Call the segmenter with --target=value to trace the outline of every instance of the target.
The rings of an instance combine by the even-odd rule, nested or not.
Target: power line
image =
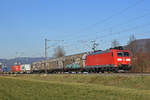
[[[142,25],[138,25],[134,27],[126,29],[116,32],[111,33],[106,35],[101,36],[95,40],[98,40],[106,37],[113,36],[117,34],[121,34],[121,33],[129,31],[134,29],[138,29],[148,26],[150,26],[150,22]],[[80,44],[86,43],[91,40],[82,40],[81,39]],[[104,44],[106,43],[104,42],[103,42]],[[78,42],[79,42],[79,41],[78,40]],[[102,44],[102,41],[101,42]],[[87,51],[88,51],[88,50],[87,49]]]
[[[128,7],[124,9],[119,11],[120,12],[115,13],[108,17],[100,21],[99,21],[96,23],[85,28],[80,31],[81,32],[86,31],[84,30],[89,30],[91,28],[95,26],[103,23],[106,22],[111,19],[117,15],[123,14],[123,13],[132,8],[144,1],[145,0],[139,0],[137,1],[133,4],[128,6]],[[78,33],[79,33],[79,32],[78,31]]]
[[[103,30],[100,32],[103,32],[109,29],[113,29],[114,28],[118,26],[125,25],[129,24],[130,23],[139,19],[141,19],[150,15],[150,11],[149,13],[147,13],[143,15],[135,17],[125,21],[124,23],[120,23],[116,25],[115,26],[115,27],[113,26]]]
[[[113,35],[120,34],[124,32],[130,31],[131,30],[138,29],[148,26],[150,26],[150,22],[142,25],[138,25],[134,27],[126,29],[116,32],[111,33],[106,35],[100,36],[101,38],[104,37],[102,38],[107,37]]]
[[[118,26],[124,25],[128,25],[127,24],[139,19],[143,18],[149,15],[150,15],[150,11],[149,13],[147,13],[143,15],[132,18],[128,20],[125,21],[127,22],[116,24],[118,25],[114,25],[117,27]],[[80,35],[79,37],[83,37],[86,36],[87,38],[87,34],[83,34],[85,35]],[[107,30],[108,29],[103,29],[105,30],[101,31],[101,33]],[[71,38],[75,38],[76,37],[72,37],[69,39],[66,40],[71,40]],[[116,27],[110,27],[108,27],[112,29]],[[96,33],[98,33],[97,31]],[[78,37],[77,37],[77,38],[78,38]]]
[[[90,25],[87,27],[83,29],[80,29],[79,32],[76,33],[80,33],[86,30],[88,30],[95,26],[99,24],[101,24],[108,21],[109,20],[115,17],[115,16],[123,14],[125,12],[130,9],[143,2],[145,0],[139,0],[137,1],[133,4],[132,4],[125,8],[121,10],[116,13],[115,13],[110,16],[109,16],[102,20],[97,22],[94,24]],[[81,34],[80,35],[81,37]],[[68,36],[67,35],[67,37],[68,37]]]
[[[133,30],[142,28],[148,26],[150,26],[150,22],[142,25],[138,25],[131,28],[126,29],[119,31],[114,32],[101,36],[97,36],[97,38],[104,38],[109,36],[113,36],[117,34],[121,34],[121,33]],[[87,40],[82,41],[84,40],[81,40],[81,42],[85,42],[83,41],[87,42]],[[85,38],[87,39],[87,37]],[[89,42],[89,39],[88,40]],[[76,41],[76,40],[75,39],[75,41]]]
[[[108,36],[112,36],[117,34],[120,34],[124,32],[127,32],[132,30],[135,30],[135,29],[140,29],[147,26],[150,26],[150,22],[142,25],[136,25],[137,26],[131,27],[131,28],[123,29],[124,30],[116,31],[116,32],[112,32],[108,34],[105,34],[105,35],[100,36],[98,34],[97,35],[94,35],[96,38],[95,38],[96,40],[97,38],[104,38]],[[87,37],[89,37],[86,35],[85,38],[89,40]],[[71,40],[70,38],[69,40],[71,40],[71,41],[77,41],[77,40]],[[80,36],[80,37],[84,37],[84,36]],[[78,40],[79,38],[77,38]],[[91,37],[91,36],[90,36]],[[74,38],[75,38],[75,37]],[[83,38],[82,39],[83,39]],[[67,39],[68,40],[68,39]]]

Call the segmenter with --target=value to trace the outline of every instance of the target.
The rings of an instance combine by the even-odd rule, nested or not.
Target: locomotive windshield
[[[128,57],[130,56],[128,52],[117,52],[117,56],[120,57],[125,57],[123,56]]]
[[[120,57],[122,57],[123,56],[123,52],[117,52],[117,56]]]
[[[124,52],[124,56],[127,57],[129,57],[130,56],[128,52]]]

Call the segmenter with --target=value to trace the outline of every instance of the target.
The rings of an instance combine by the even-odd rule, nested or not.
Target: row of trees
[[[150,40],[148,40],[145,44],[143,48],[137,47],[136,43],[135,41],[134,46],[132,42],[133,47],[129,47],[132,49],[131,53],[133,54],[132,57],[132,63],[133,67],[132,71],[135,72],[150,72]]]

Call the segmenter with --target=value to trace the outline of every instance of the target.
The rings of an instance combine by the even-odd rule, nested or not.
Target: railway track
[[[1,73],[0,76],[7,76],[11,75],[9,76],[13,75],[11,76],[15,75],[13,76],[18,75],[44,75],[42,76],[46,75],[45,76],[49,75],[47,76],[52,75],[68,75],[66,74],[70,75],[68,74],[73,75],[99,75],[110,76],[114,76],[112,75],[117,76],[150,76],[150,72],[143,72],[145,73],[136,72],[132,73],[134,72],[127,72],[125,73],[56,73],[58,74],[54,73],[55,74],[47,73],[49,74],[42,73],[38,73],[24,74],[18,74],[20,73],[16,74],[11,74],[5,73]]]

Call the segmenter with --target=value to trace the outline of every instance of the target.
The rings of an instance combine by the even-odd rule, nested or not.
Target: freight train
[[[131,68],[131,58],[129,50],[126,50],[122,47],[114,47],[116,48],[111,48],[107,50],[103,51],[100,50],[92,52],[78,54],[62,57],[45,60],[46,61],[34,62],[32,65],[32,72],[38,72],[43,73],[45,72],[50,73],[73,72],[86,72],[97,73],[101,72],[104,73],[105,71],[110,72],[118,72],[122,70],[123,71],[129,71]]]
[[[91,52],[78,54],[67,56],[57,58],[53,58],[37,62],[33,62],[32,65],[27,64],[23,65],[19,65],[11,66],[10,71],[10,73],[48,73],[66,73],[77,72],[75,73],[81,72],[96,73],[103,72],[101,73],[108,72],[118,72],[122,70],[123,71],[129,71],[131,68],[131,58],[129,50],[126,50],[121,47],[114,47],[116,48],[111,48],[107,50],[103,51],[100,50]]]

